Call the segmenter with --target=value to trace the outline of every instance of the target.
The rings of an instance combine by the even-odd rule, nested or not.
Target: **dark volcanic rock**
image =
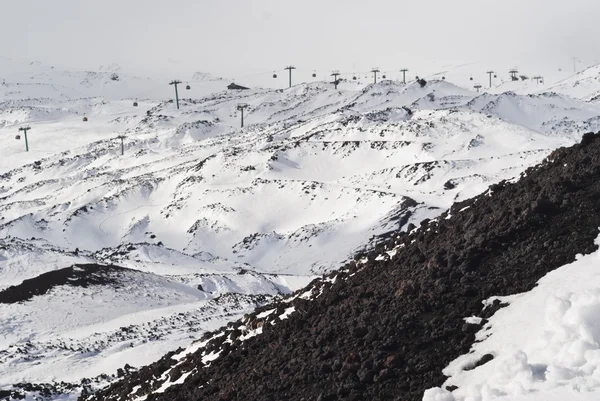
[[[187,371],[196,368],[183,385],[173,386],[163,393],[150,395],[147,401],[198,400],[421,400],[424,390],[442,385],[445,379],[442,370],[451,361],[469,350],[475,339],[475,328],[464,324],[464,318],[470,316],[489,317],[501,304],[482,312],[482,301],[492,296],[503,296],[531,290],[546,273],[575,260],[576,253],[593,253],[600,223],[600,135],[587,134],[580,145],[555,151],[542,165],[528,170],[516,184],[504,182],[492,186],[486,194],[453,206],[448,220],[445,215],[410,234],[398,234],[384,244],[361,265],[351,262],[337,274],[336,283],[312,282],[312,295],[323,294],[311,301],[296,298],[292,302],[269,306],[279,312],[293,304],[297,312],[273,325],[263,323],[263,334],[231,345],[226,353],[204,368],[200,360],[202,350],[190,355],[185,362]],[[138,384],[144,386],[163,372],[158,364],[143,368],[144,376],[136,373],[94,396],[94,400],[125,400],[131,388]],[[375,261],[382,249],[389,250],[403,244],[390,260]],[[219,349],[227,337],[223,336],[206,346]],[[487,355],[479,363],[486,363],[493,356]]]
[[[87,287],[91,285],[117,285],[118,281],[114,275],[116,273],[121,273],[130,269],[114,266],[107,266],[95,264],[81,264],[58,270],[45,273],[31,279],[25,280],[19,285],[9,287],[0,291],[0,303],[8,304],[26,301],[36,296],[45,294],[55,287],[67,285],[75,287]]]
[[[494,356],[490,354],[484,354],[476,363],[471,366],[468,366],[463,369],[466,371],[474,370],[474,369],[487,363],[494,359]]]

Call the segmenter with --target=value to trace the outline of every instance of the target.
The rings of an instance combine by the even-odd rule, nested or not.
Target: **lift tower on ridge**
[[[179,105],[178,90],[177,85],[182,83],[181,81],[177,80],[173,80],[168,84],[170,85],[174,85],[175,88],[176,102],[177,109],[179,109]]]
[[[403,76],[403,84],[406,84],[406,72],[410,71],[409,70],[405,68],[403,69],[401,69],[400,72],[402,72]]]
[[[492,86],[492,77],[495,73],[494,71],[490,70],[486,72],[489,76],[489,87],[491,90]]]
[[[379,68],[375,67],[370,71],[374,74],[374,82],[376,85],[377,81],[377,75],[380,71]]]
[[[296,69],[296,67],[292,65],[288,65],[290,66],[286,66],[285,69],[289,71],[289,86],[291,89],[292,83],[292,70]]]
[[[24,133],[25,142],[26,146],[26,150],[27,152],[29,151],[28,142],[27,133],[31,128],[28,126],[24,127],[20,127],[19,130],[19,131]]]
[[[237,110],[241,111],[241,128],[245,127],[244,126],[244,110],[248,108],[249,106],[247,103],[237,104]]]
[[[340,76],[341,75],[338,70],[334,70],[331,75],[334,79],[333,83],[334,85],[334,87],[336,90],[339,83],[338,76]]]

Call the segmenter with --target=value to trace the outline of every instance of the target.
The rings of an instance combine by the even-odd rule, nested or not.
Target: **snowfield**
[[[497,311],[477,335],[477,341],[470,353],[455,360],[444,372],[449,378],[444,386],[459,386],[451,393],[440,388],[428,390],[425,394],[423,401],[477,401],[504,400],[535,401],[560,399],[577,400],[597,400],[600,395],[600,272],[600,250],[592,254],[582,256],[575,262],[550,273],[540,280],[537,287],[530,292],[507,297],[489,299],[490,303],[497,299],[509,305]],[[473,366],[485,355],[493,355],[492,360],[474,369],[465,371],[465,367]],[[600,239],[596,241],[600,246]]]
[[[327,82],[306,83],[280,90],[255,88],[245,91],[223,91],[229,81],[198,74],[180,86],[180,110],[171,99],[172,87],[157,79],[141,78],[114,71],[86,72],[63,71],[37,64],[23,65],[1,58],[0,119],[0,292],[49,272],[84,263],[110,264],[132,269],[119,277],[119,286],[95,284],[82,288],[65,283],[24,302],[0,305],[0,389],[19,382],[79,381],[84,378],[113,373],[127,363],[139,367],[238,317],[275,297],[290,294],[392,233],[440,214],[454,202],[480,194],[492,183],[518,176],[524,169],[541,161],[554,149],[576,142],[584,132],[600,129],[600,103],[590,98],[591,90],[572,92],[576,77],[549,92],[517,94],[518,91],[481,94],[443,80],[431,80],[424,87],[413,81],[405,85],[390,79],[376,84],[341,83],[337,91]],[[19,127],[29,124],[29,152],[25,152],[24,136],[15,140]],[[243,130],[237,104],[248,103]],[[123,157],[118,135],[125,134]],[[580,79],[588,83],[589,70]]]

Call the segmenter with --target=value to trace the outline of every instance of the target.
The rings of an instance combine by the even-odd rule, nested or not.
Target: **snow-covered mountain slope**
[[[491,64],[474,62],[457,65],[447,65],[439,68],[439,70],[432,74],[428,72],[422,74],[427,80],[434,79],[443,79],[456,85],[476,91],[475,85],[481,85],[480,92],[499,94],[506,92],[513,92],[523,95],[546,92],[552,87],[563,81],[578,76],[570,69],[550,66],[546,64],[541,65],[528,63],[520,66],[505,63]],[[513,80],[510,71],[517,70],[517,80]],[[533,77],[542,77],[537,80]]]
[[[499,94],[510,92],[522,95],[549,93],[556,93],[584,101],[598,101],[600,93],[600,66],[594,65],[589,67],[575,74],[571,68],[550,68],[546,65],[542,66],[526,65],[519,68],[513,65],[482,65],[478,63],[468,63],[463,65],[453,66],[445,66],[438,72],[424,76],[427,80],[434,79],[439,80],[443,79],[456,85],[474,90],[476,85],[481,85],[480,92]],[[517,80],[513,80],[509,71],[517,69]],[[491,79],[487,71],[492,71]]]
[[[5,303],[0,313],[3,328],[1,385],[5,386],[22,381],[78,381],[83,377],[95,377],[114,366],[121,366],[133,359],[138,363],[148,363],[157,359],[178,342],[184,346],[196,332],[221,326],[224,317],[236,318],[256,304],[251,297],[241,296],[237,299],[217,300],[208,293],[190,285],[178,283],[157,275],[117,267],[93,265],[78,265],[74,267],[47,273],[0,293],[0,303]],[[50,283],[51,287],[46,294],[35,294],[27,299],[22,295],[30,289],[37,289]]]
[[[83,337],[71,356],[56,353],[34,322],[13,317],[28,312],[27,304],[50,302],[56,289],[12,308],[3,317],[6,323],[19,322],[5,346],[10,359],[27,341],[36,341],[35,360],[41,364],[68,364],[71,357],[84,359],[85,369],[52,369],[55,380],[75,381],[100,370],[109,373],[126,362],[137,366],[202,334],[207,326],[192,334],[178,329],[150,344],[123,339],[113,344],[115,326],[133,318],[135,331],[180,315],[195,322],[220,308],[229,310],[211,320],[218,326],[279,294],[287,294],[304,286],[317,275],[332,270],[394,232],[440,214],[454,202],[478,194],[494,182],[513,177],[544,158],[552,149],[575,142],[583,132],[599,128],[600,105],[555,94],[528,96],[479,94],[443,81],[404,85],[390,80],[367,86],[344,82],[336,91],[327,83],[301,84],[285,90],[258,89],[209,93],[215,81],[220,89],[228,81],[212,80],[202,89],[182,90],[179,111],[168,97],[172,88],[162,83],[169,94],[137,96],[133,92],[154,90],[154,83],[119,72],[118,82],[110,78],[114,68],[96,74],[87,88],[82,74],[45,71],[48,77],[26,71],[28,81],[46,89],[6,93],[0,111],[0,291],[76,263],[114,264],[135,270],[142,277],[155,277],[202,291],[206,299],[185,298],[181,304],[158,308],[140,303],[135,310],[123,309],[119,317],[107,313],[97,324],[93,317],[101,315],[102,305],[81,307]],[[50,377],[24,363],[0,364],[10,381],[48,381]],[[116,352],[101,364],[97,358],[81,351],[98,339],[84,328],[106,323],[109,328],[100,333],[105,345],[98,353]],[[61,300],[71,297],[83,306],[85,291],[66,289]],[[32,126],[27,136],[30,152],[25,152],[24,135],[14,139],[22,125]],[[99,294],[124,305],[129,303],[125,293]],[[151,355],[146,360],[131,358],[123,346]],[[239,103],[247,104],[244,129],[240,129]],[[6,79],[9,92],[22,85],[18,78]],[[61,341],[71,338],[71,331],[56,331]],[[59,91],[47,90],[46,81],[62,85]],[[123,157],[118,135],[125,134]],[[58,313],[47,318],[57,323],[63,317]],[[148,286],[149,294],[161,290]]]
[[[547,400],[559,394],[580,400],[598,399],[598,274],[597,270],[600,223],[597,202],[600,191],[600,133],[585,135],[580,144],[553,152],[542,164],[526,170],[517,180],[495,184],[477,197],[453,205],[448,211],[409,233],[400,232],[379,245],[374,251],[300,290],[292,297],[274,302],[204,337],[188,348],[167,354],[160,362],[129,373],[108,388],[84,399],[92,401],[150,399],[157,401],[177,399],[228,400],[265,399],[385,400],[436,401]]]
[[[35,110],[40,115],[49,110],[50,101],[64,101],[76,99],[93,98],[116,101],[124,99],[159,100],[174,96],[174,88],[168,85],[169,80],[158,77],[142,77],[121,71],[120,66],[112,65],[106,66],[93,71],[74,71],[46,65],[39,62],[25,62],[0,56],[0,99],[4,102],[10,104],[16,104],[27,98],[31,102],[37,99],[39,108]],[[188,77],[179,77],[183,81],[179,88],[181,95],[189,91],[185,89],[188,85],[193,87],[196,96],[208,94],[224,90],[229,82],[206,73],[197,72]],[[44,115],[48,120],[55,119],[58,116]],[[0,127],[3,119],[0,115]]]
[[[452,202],[481,192],[490,182],[511,176],[544,156],[547,152],[576,138],[579,133],[599,124],[596,120],[600,107],[571,101],[570,109],[565,104],[568,99],[523,99],[512,95],[476,96],[444,82],[434,82],[424,88],[386,82],[355,92],[334,91],[324,85],[299,86],[283,92],[253,91],[241,95],[250,106],[249,127],[236,131],[231,114],[240,100],[240,94],[220,94],[206,99],[183,101],[182,110],[173,110],[172,103],[160,103],[147,110],[150,115],[119,119],[134,107],[110,103],[101,105],[103,111],[89,116],[94,121],[62,129],[63,120],[37,124],[30,136],[32,150],[42,142],[34,135],[43,135],[44,150],[23,155],[16,147],[23,145],[8,138],[6,164],[14,157],[29,162],[3,174],[0,233],[7,237],[38,238],[66,250],[80,249],[94,252],[128,243],[152,242],[191,255],[201,252],[217,257],[248,264],[264,272],[295,273],[319,272],[335,266],[358,250],[369,238],[398,227],[388,221],[390,217],[416,213],[415,222],[436,213],[430,207],[447,208]],[[120,156],[117,142],[112,139],[89,140],[110,136],[111,122],[127,131],[126,156]],[[59,154],[56,149],[78,141],[85,144]],[[565,124],[572,135],[553,135]],[[322,256],[323,245],[328,244],[328,256]]]
[[[598,102],[600,99],[600,65],[596,65],[588,68],[582,72],[559,82],[555,85],[549,88],[549,91],[553,91],[586,101]]]

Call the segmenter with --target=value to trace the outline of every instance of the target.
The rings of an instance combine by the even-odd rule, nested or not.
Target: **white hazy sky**
[[[224,76],[240,76],[283,68],[288,62],[306,70],[364,71],[378,65],[383,70],[396,70],[402,67],[429,66],[433,69],[448,64],[477,62],[515,64],[534,62],[563,66],[572,65],[571,57],[576,56],[588,65],[600,61],[600,0],[268,0],[0,0],[2,14],[0,55],[16,58],[32,59],[68,68],[89,69],[113,63],[132,70],[171,72],[205,71]]]

